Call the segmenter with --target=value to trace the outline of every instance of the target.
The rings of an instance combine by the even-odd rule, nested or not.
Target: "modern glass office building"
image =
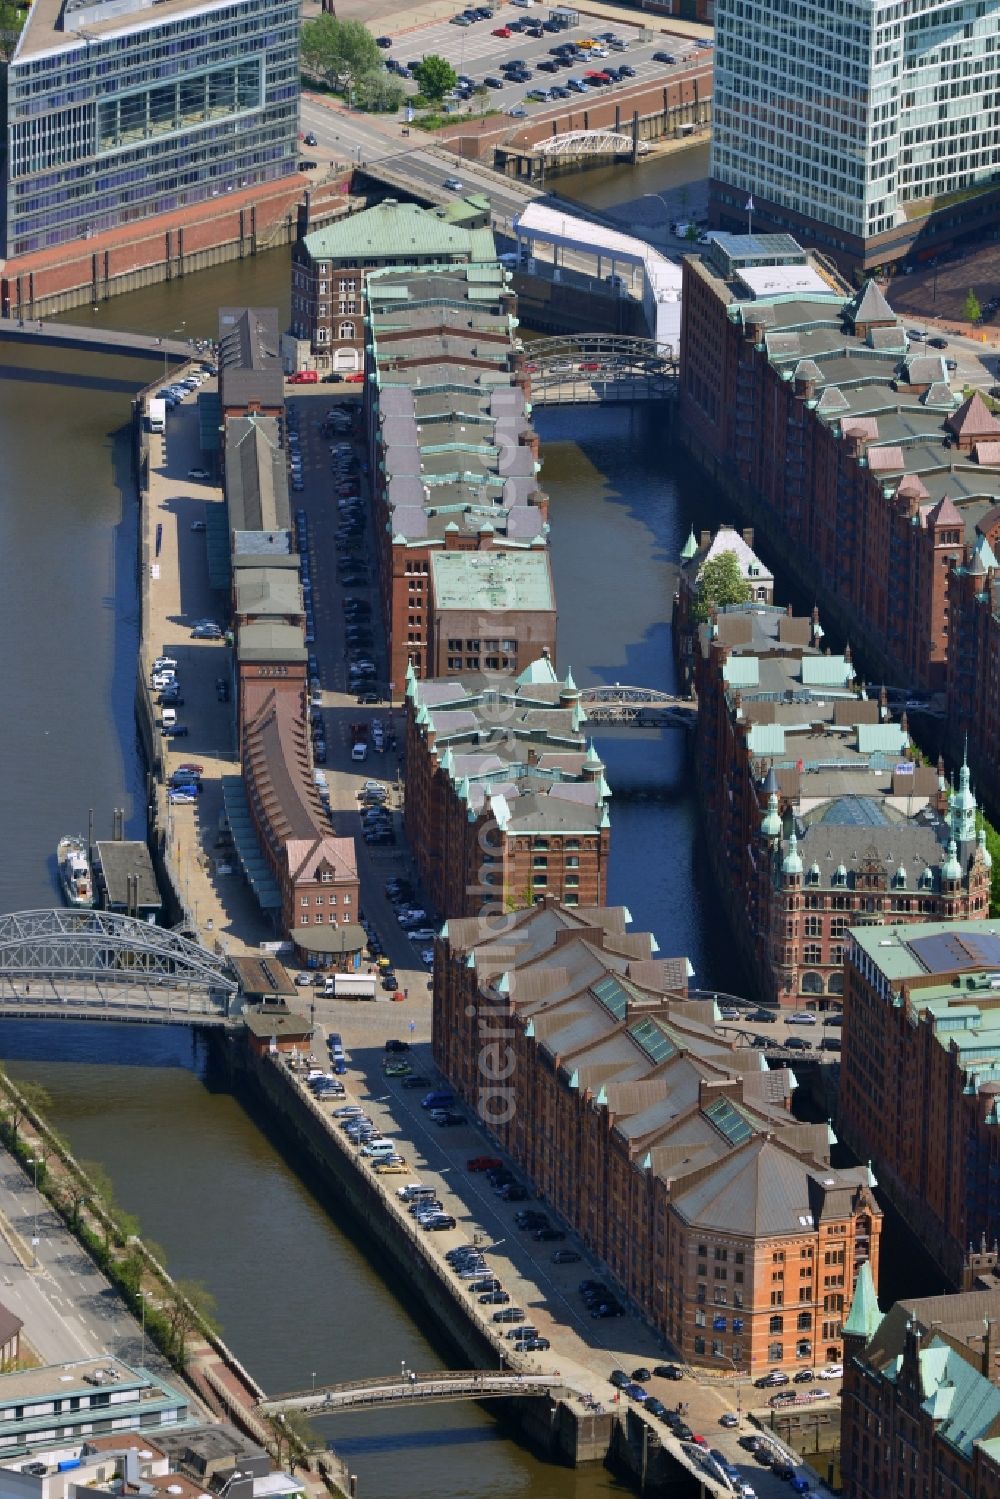
[[[299,71],[299,0],[35,0],[7,74],[4,255],[12,257],[77,240],[286,176],[297,168]]]
[[[762,226],[799,231],[811,224],[811,242],[834,251],[854,251],[877,240],[889,251],[919,238],[929,214],[1000,178],[1000,0],[717,0],[712,159],[712,201],[727,227],[746,227],[746,201],[752,196]]]

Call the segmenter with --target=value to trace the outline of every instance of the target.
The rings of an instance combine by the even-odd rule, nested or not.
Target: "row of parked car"
[[[216,375],[217,367],[208,361],[201,363],[200,372],[193,372],[179,380],[164,387],[156,393],[156,398],[163,400],[168,409],[173,409],[203,384],[205,380]]]

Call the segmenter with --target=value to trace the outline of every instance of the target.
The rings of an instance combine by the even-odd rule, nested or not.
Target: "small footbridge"
[[[582,689],[580,701],[589,722],[606,726],[648,726],[667,725],[675,727],[694,728],[698,703],[653,689],[616,683]]]

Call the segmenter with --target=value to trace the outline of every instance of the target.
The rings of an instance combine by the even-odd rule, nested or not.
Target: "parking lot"
[[[704,56],[704,47],[688,38],[652,33],[626,22],[597,21],[564,29],[541,30],[551,13],[546,9],[517,10],[507,6],[488,20],[480,19],[465,27],[446,22],[422,28],[395,39],[392,48],[383,52],[390,68],[395,63],[409,71],[427,55],[440,55],[452,64],[470,96],[473,88],[485,84],[488,94],[450,101],[459,108],[468,108],[473,115],[488,109],[528,115],[541,112],[553,102],[586,104],[588,98],[619,94],[626,88],[679,74]],[[588,41],[601,44],[580,50],[570,61],[549,72],[548,65],[557,61],[554,49],[566,44]],[[625,66],[633,75],[607,85],[590,86],[586,74]],[[553,99],[531,101],[526,96],[534,91],[555,88],[563,91]],[[517,61],[524,62],[517,81],[508,80],[505,66]],[[627,45],[615,48],[599,41],[607,33]],[[672,64],[653,59],[657,52],[676,58]],[[408,92],[417,92],[417,81],[403,78]],[[580,81],[580,89],[567,87],[570,78]],[[534,34],[510,28],[530,25]],[[499,30],[510,30],[508,37],[496,35]]]

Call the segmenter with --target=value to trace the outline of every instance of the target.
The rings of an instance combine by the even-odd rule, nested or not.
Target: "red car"
[[[490,33],[494,36],[506,39],[510,38],[513,34],[508,26],[502,26],[495,29]]]
[[[363,383],[365,379],[365,375],[362,371],[346,375],[346,383]]]
[[[187,773],[196,776],[201,776],[203,773],[203,768],[200,764],[192,762],[186,762],[176,767],[177,771]]]
[[[601,363],[597,361],[581,362],[578,366],[580,371],[600,371],[603,367]]]
[[[537,363],[529,362],[524,365],[523,368],[526,372],[537,372],[539,367]]]
[[[467,1169],[471,1172],[481,1172],[500,1169],[503,1163],[500,1159],[488,1156],[478,1156],[467,1161]]]
[[[305,370],[291,374],[288,378],[289,383],[298,384],[310,384],[319,382],[319,375],[317,371],[313,370]]]

